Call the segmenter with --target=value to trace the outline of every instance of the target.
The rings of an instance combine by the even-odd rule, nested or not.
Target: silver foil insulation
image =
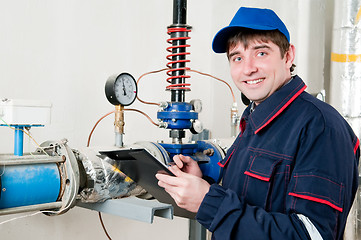
[[[335,0],[332,44],[331,63],[330,102],[344,117],[349,123],[359,138],[361,137],[361,0]],[[361,199],[360,198],[360,188],[359,188],[352,208],[349,214],[344,236],[344,239],[359,239],[361,235],[360,208]]]
[[[332,46],[331,65],[331,89],[330,100],[332,105],[343,115],[353,128],[356,134],[360,137],[361,131],[361,45],[361,0],[336,0],[335,5]]]
[[[117,169],[115,161],[107,157],[103,158],[99,157],[97,152],[89,148],[81,150],[80,159],[84,167],[87,177],[87,187],[83,189],[80,193],[81,201],[84,202],[94,203],[95,202],[102,202],[108,199],[118,198],[133,195],[133,191],[136,187],[136,183],[134,182],[128,177],[123,173]]]

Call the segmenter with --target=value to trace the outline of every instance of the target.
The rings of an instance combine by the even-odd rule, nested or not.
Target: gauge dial
[[[202,132],[203,130],[203,125],[201,121],[197,120],[195,120],[194,122],[193,120],[192,127],[191,126],[190,131],[194,134],[198,134]]]
[[[108,78],[108,79],[105,86],[105,93],[108,100],[111,104],[116,105],[121,105],[126,106],[130,105],[135,101],[137,94],[137,85],[135,80],[133,76],[128,73],[122,73],[118,75],[114,75]]]
[[[200,99],[194,99],[190,101],[190,105],[191,104],[194,111],[198,113],[200,113],[202,110],[202,103]]]

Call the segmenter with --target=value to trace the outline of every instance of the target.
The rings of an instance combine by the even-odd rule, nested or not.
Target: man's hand
[[[193,174],[191,175],[197,176],[201,178],[203,175],[201,171],[197,162],[190,157],[189,156],[179,155],[175,155],[173,158],[174,163],[175,163],[180,170],[186,173]]]
[[[209,183],[201,178],[202,174],[199,168],[197,163],[189,157],[179,156],[179,160],[176,156],[173,161],[177,164],[168,168],[175,176],[171,176],[164,174],[156,174],[156,178],[159,180],[158,185],[164,188],[166,192],[170,194],[175,201],[178,206],[192,212],[197,212],[204,197],[208,192],[210,187]],[[192,164],[194,163],[198,166],[196,167]],[[199,172],[194,170],[198,168]]]

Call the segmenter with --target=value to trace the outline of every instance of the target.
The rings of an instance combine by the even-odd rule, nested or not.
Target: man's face
[[[290,68],[292,65],[294,58],[295,50],[293,45],[291,45],[289,51],[285,53],[285,55],[282,59],[279,47],[271,41],[266,42],[256,41],[250,41],[246,49],[240,41],[235,47],[229,49],[228,56],[229,58],[231,75],[234,82],[238,89],[249,99],[257,105],[263,101],[284,85],[285,83],[289,81],[291,77]]]

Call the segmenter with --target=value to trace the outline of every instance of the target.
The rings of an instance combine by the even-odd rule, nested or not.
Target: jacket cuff
[[[205,227],[211,231],[212,223],[220,206],[221,205],[223,200],[226,195],[226,190],[220,186],[216,184],[212,184],[209,191],[205,196],[201,204],[196,216],[197,221]]]
[[[216,183],[216,181],[212,178],[208,176],[203,175],[202,178],[203,179],[209,183],[211,185]]]

